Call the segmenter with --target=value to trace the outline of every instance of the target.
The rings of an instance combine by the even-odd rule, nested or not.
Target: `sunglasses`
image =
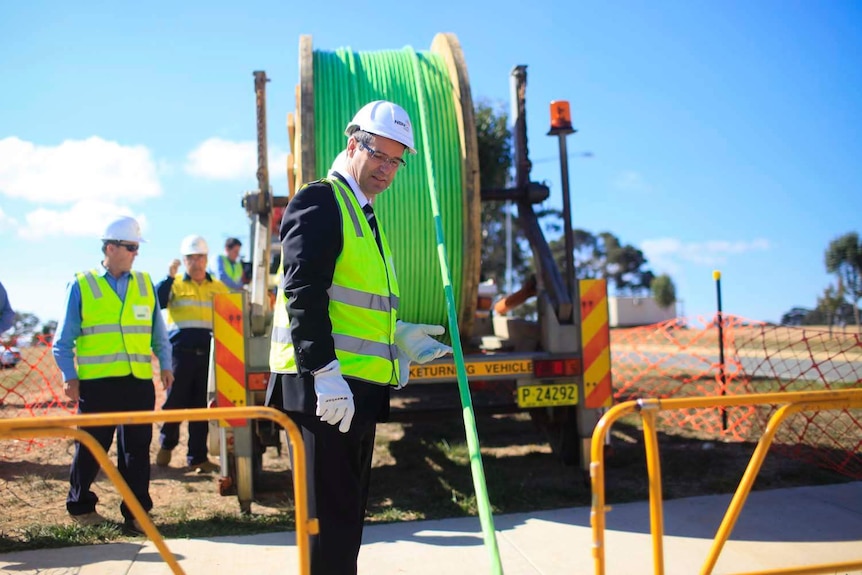
[[[139,244],[132,244],[124,243],[117,241],[112,243],[113,245],[125,248],[128,252],[133,253],[137,252],[139,249]]]

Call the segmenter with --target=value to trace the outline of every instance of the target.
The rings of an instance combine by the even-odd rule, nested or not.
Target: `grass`
[[[0,553],[131,541],[142,541],[141,537],[130,536],[123,531],[122,525],[115,523],[107,523],[103,525],[84,527],[71,524],[67,525],[41,525],[35,524],[17,532],[12,536],[0,532]],[[293,513],[278,515],[256,516],[215,514],[205,519],[187,519],[180,515],[158,521],[157,526],[161,535],[166,539],[199,538],[246,535],[277,531],[293,530],[295,526]]]
[[[99,544],[118,541],[124,538],[120,524],[109,523],[98,526],[83,527],[75,525],[41,525],[35,524],[17,532],[14,537],[4,533],[0,533],[0,552],[6,553],[16,551]]]

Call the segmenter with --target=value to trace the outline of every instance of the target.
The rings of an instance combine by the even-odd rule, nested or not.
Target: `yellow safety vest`
[[[177,329],[198,328],[212,330],[213,324],[213,298],[214,294],[230,293],[230,289],[223,282],[211,277],[199,284],[190,279],[186,279],[184,274],[179,274],[175,278],[171,288],[171,292],[166,312],[166,321],[169,332]]]
[[[330,185],[341,212],[343,248],[336,261],[332,285],[327,291],[330,299],[328,309],[336,355],[344,376],[379,385],[397,385],[399,370],[397,349],[394,340],[399,294],[391,252],[383,230],[378,226],[384,255],[382,259],[372,231],[352,190],[340,181],[324,179],[319,181]],[[270,355],[270,370],[277,373],[294,373],[298,372],[290,331],[290,322],[283,288],[279,289],[276,297]],[[283,273],[283,255],[278,277]]]
[[[220,256],[222,267],[230,279],[235,282],[241,282],[243,275],[243,270],[242,263],[238,261],[233,263],[225,254]]]
[[[140,379],[152,379],[152,325],[156,300],[149,275],[143,272],[131,272],[124,301],[120,300],[105,278],[96,270],[75,274],[81,295],[81,335],[76,339],[78,375],[81,380],[88,380],[131,375]]]

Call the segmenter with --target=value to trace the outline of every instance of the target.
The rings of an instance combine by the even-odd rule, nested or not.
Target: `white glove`
[[[407,385],[409,378],[410,359],[405,352],[398,348],[399,374],[399,384],[393,388],[396,390],[401,390]]]
[[[452,352],[452,348],[430,337],[432,335],[441,335],[445,333],[445,327],[438,325],[416,324],[400,321],[396,322],[395,343],[408,357],[412,361],[423,364]]]
[[[315,390],[317,397],[316,415],[324,422],[335,425],[340,422],[339,431],[345,433],[349,430],[355,411],[355,407],[351,390],[341,373],[338,360],[334,360],[324,367],[313,373]]]

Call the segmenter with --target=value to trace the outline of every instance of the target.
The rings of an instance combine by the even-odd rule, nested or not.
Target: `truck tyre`
[[[581,442],[578,432],[576,406],[560,406],[529,410],[533,422],[545,433],[552,451],[562,463],[568,466],[580,465],[580,446]]]

